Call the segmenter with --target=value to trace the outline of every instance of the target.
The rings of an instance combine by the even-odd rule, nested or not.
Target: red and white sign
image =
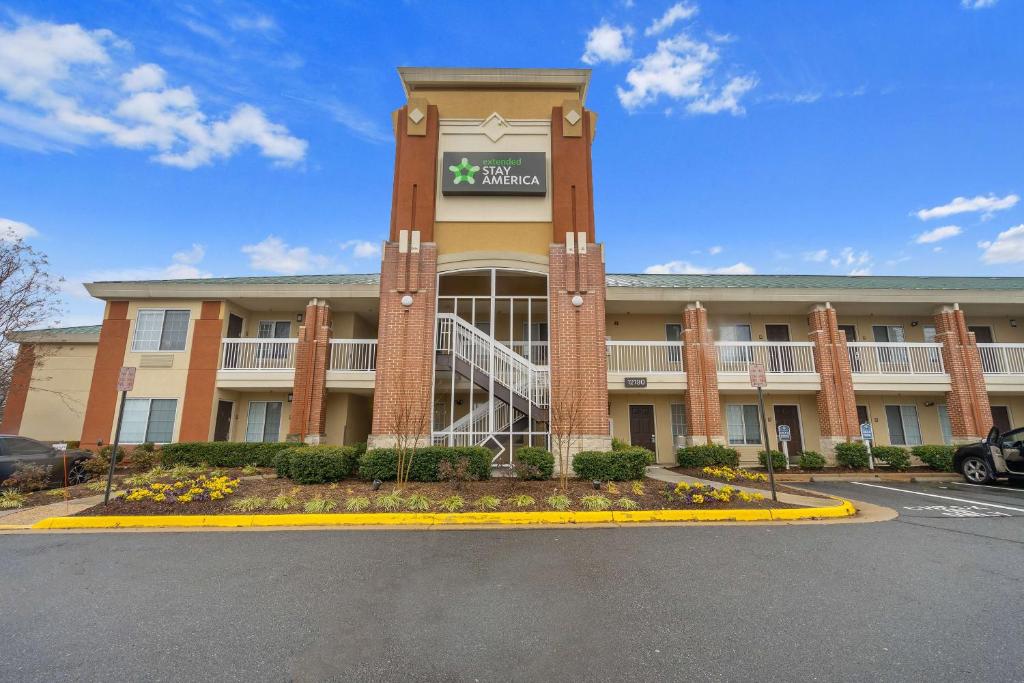
[[[133,390],[136,372],[136,367],[122,367],[119,374],[117,386],[117,390],[126,392]]]
[[[749,380],[752,388],[763,388],[767,386],[766,371],[764,364],[756,363],[752,363],[749,367]]]

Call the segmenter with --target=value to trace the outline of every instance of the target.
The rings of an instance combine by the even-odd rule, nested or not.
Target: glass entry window
[[[758,405],[726,405],[726,413],[728,440],[730,445],[761,445],[761,440]]]
[[[246,431],[246,442],[276,442],[280,440],[280,428],[282,409],[282,401],[250,401],[248,408],[248,413]]]
[[[176,410],[177,399],[163,399],[134,398],[125,400],[121,431],[121,441],[126,444],[153,443],[168,443],[172,441]]]

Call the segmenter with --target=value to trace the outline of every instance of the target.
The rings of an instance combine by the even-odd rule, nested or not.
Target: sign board
[[[860,425],[860,431],[862,440],[873,440],[873,429],[870,423],[864,423]]]
[[[787,442],[791,441],[791,430],[790,426],[781,424],[777,426],[778,437],[781,442]]]
[[[117,391],[123,391],[121,392],[131,391],[134,386],[136,371],[136,367],[122,367],[118,376]]]
[[[547,191],[546,172],[546,156],[544,152],[444,152],[442,156],[442,194],[446,196],[545,196]]]
[[[51,444],[54,450],[60,453],[65,453],[67,450],[67,443],[63,442],[61,443],[57,443]]]
[[[628,377],[624,379],[624,386],[628,388],[646,388],[648,384],[646,377]]]
[[[764,364],[756,363],[752,363],[749,367],[749,380],[752,388],[763,388],[767,386],[766,371]]]

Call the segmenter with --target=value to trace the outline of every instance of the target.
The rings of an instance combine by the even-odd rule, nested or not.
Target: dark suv
[[[993,427],[986,438],[981,442],[965,445],[958,449],[954,457],[954,469],[962,474],[969,483],[982,484],[990,482],[998,478],[1024,478],[1024,427],[1000,434],[997,428]]]
[[[82,483],[89,478],[83,462],[92,455],[87,451],[68,449],[66,454],[45,443],[22,436],[0,434],[0,482],[10,477],[18,463],[30,463],[49,468],[51,481],[64,483],[64,472],[65,454],[67,465],[67,484],[72,485]]]

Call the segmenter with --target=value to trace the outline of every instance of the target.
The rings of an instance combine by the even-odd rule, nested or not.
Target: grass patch
[[[474,505],[478,508],[484,511],[492,511],[497,510],[500,506],[500,499],[491,495],[482,495],[474,501]]]
[[[600,511],[609,509],[612,504],[610,499],[603,495],[589,495],[582,497],[581,504],[584,509],[590,511]]]
[[[299,499],[292,493],[281,493],[274,497],[269,503],[269,508],[276,510],[287,510],[299,503]]]
[[[620,497],[615,503],[616,507],[622,510],[635,510],[639,508],[638,503],[630,498],[626,497]]]
[[[377,496],[374,502],[375,508],[389,512],[395,512],[400,509],[404,501],[398,491],[393,491],[392,493]]]
[[[406,508],[411,511],[422,512],[429,511],[431,507],[431,502],[429,498],[421,494],[413,493],[405,499]]]
[[[27,495],[13,489],[0,491],[0,509],[15,509],[23,507],[27,499]]]

